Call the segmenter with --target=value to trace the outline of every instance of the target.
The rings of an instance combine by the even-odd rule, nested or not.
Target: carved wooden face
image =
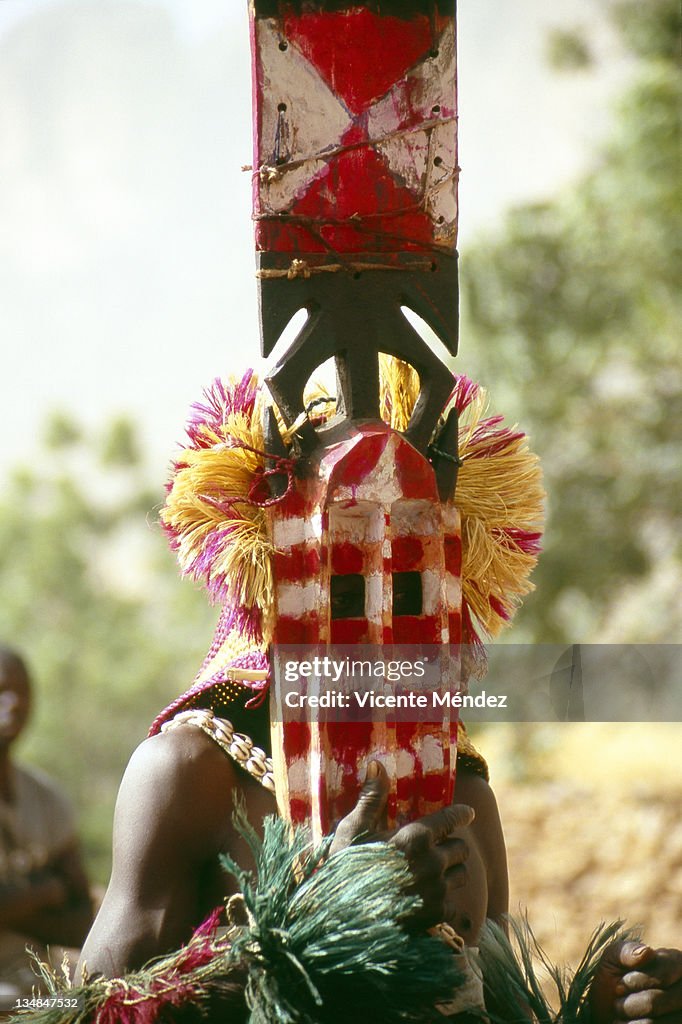
[[[277,549],[274,565],[276,604],[273,636],[276,643],[458,643],[460,628],[460,549],[457,512],[451,504],[440,502],[431,465],[401,435],[380,423],[356,427],[348,439],[324,451],[316,475],[298,481],[293,493],[271,508],[272,539]]]
[[[273,638],[275,645],[299,645],[303,653],[328,644],[333,651],[345,645],[410,645],[416,652],[427,646],[460,642],[459,518],[453,505],[439,501],[432,465],[399,434],[380,422],[355,426],[346,439],[324,451],[316,474],[297,481],[295,491],[271,509],[272,538],[278,551],[275,561],[275,612]],[[325,832],[353,806],[369,760],[376,756],[385,763],[393,786],[389,806],[391,820],[404,821],[442,806],[452,793],[457,718],[445,714],[439,723],[389,723],[385,718],[342,725],[286,714],[276,677],[273,691],[274,751],[280,805],[294,820],[311,820],[315,831]],[[452,689],[451,677],[442,686]]]

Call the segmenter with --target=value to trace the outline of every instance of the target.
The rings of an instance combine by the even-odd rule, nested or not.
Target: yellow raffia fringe
[[[237,497],[245,499],[257,474],[263,467],[263,457],[238,446],[241,441],[262,452],[263,446],[263,399],[255,403],[253,415],[247,417],[243,412],[227,414],[218,432],[205,425],[199,429],[210,447],[184,450],[161,516],[161,521],[173,530],[179,542],[177,554],[183,574],[192,573],[194,563],[212,533],[228,525],[225,514],[210,501]],[[243,501],[236,506],[238,518],[230,522],[231,541],[220,546],[210,570],[207,582],[225,576],[228,600],[246,606],[255,606],[265,612],[271,607],[273,594],[271,558],[274,550],[268,538],[265,509]]]
[[[511,618],[525,596],[535,588],[528,578],[537,561],[537,554],[522,552],[501,533],[506,527],[540,533],[543,524],[545,495],[538,456],[529,451],[527,437],[523,437],[509,442],[499,453],[475,458],[476,454],[486,450],[486,439],[475,441],[473,434],[488,410],[488,392],[481,386],[477,395],[459,418],[459,455],[463,462],[458,475],[455,503],[461,514],[462,544],[462,586],[463,600],[482,629],[489,637],[494,637],[509,623],[490,606],[490,597],[500,602]],[[383,355],[379,358],[382,388],[382,416],[394,429],[403,430],[407,427],[419,393],[419,378],[412,366],[392,357]]]
[[[476,440],[473,432],[487,413],[488,393],[483,388],[462,414],[459,429],[459,454],[463,464],[459,471],[455,503],[461,514],[463,551],[462,582],[463,598],[480,628],[492,638],[509,623],[490,606],[491,597],[502,605],[511,617],[525,595],[535,588],[529,579],[538,556],[521,551],[502,532],[506,527],[538,532],[542,529],[544,493],[538,457],[529,451],[526,436],[511,441],[497,454],[476,455],[486,451],[486,438]],[[178,557],[184,573],[192,573],[192,565],[212,531],[225,525],[225,517],[205,497],[246,496],[257,472],[263,469],[263,457],[234,446],[230,439],[238,439],[261,451],[264,444],[262,423],[263,400],[261,396],[249,418],[242,413],[227,415],[219,433],[204,428],[204,437],[213,447],[182,451],[183,467],[178,470],[160,518],[179,535]],[[228,598],[244,606],[255,605],[266,615],[272,606],[273,587],[272,570],[273,546],[268,538],[265,509],[239,503],[240,520],[232,524],[232,543],[223,545],[211,570],[211,578],[224,575],[228,583]],[[397,359],[381,355],[382,415],[393,429],[405,430],[419,393],[419,378],[413,368]],[[323,384],[315,386],[315,396],[328,394]]]
[[[504,606],[511,618],[525,596],[535,588],[528,578],[537,561],[537,554],[522,551],[499,531],[509,528],[540,532],[543,518],[544,491],[538,457],[528,450],[527,441],[525,437],[513,441],[499,454],[477,459],[472,457],[465,440],[459,452],[463,462],[458,478],[456,504],[461,513],[462,531],[462,596],[476,619],[491,638],[495,636],[509,623],[490,606],[490,596]]]
[[[415,370],[408,364],[394,357],[381,353],[379,359],[381,402],[380,408],[382,419],[395,430],[404,431],[407,427],[419,394],[419,377]]]

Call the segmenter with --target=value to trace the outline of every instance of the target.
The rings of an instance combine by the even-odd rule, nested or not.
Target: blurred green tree
[[[136,448],[133,424],[121,418],[106,426],[101,437],[91,437],[67,416],[54,414],[47,425],[44,446],[31,469],[22,469],[11,475],[0,505],[0,639],[24,652],[35,680],[34,720],[23,741],[20,755],[61,779],[79,808],[89,864],[95,878],[104,882],[109,874],[112,809],[125,763],[157,712],[190,683],[208,647],[217,612],[209,607],[204,591],[178,579],[176,562],[147,516],[161,497],[148,489],[144,464]]]
[[[544,552],[534,577],[538,592],[526,604],[512,638],[548,642],[674,642],[682,639],[679,587],[681,550],[679,424],[682,417],[680,335],[682,304],[682,206],[680,146],[680,20],[677,0],[651,0],[646,5],[629,1],[615,5],[614,18],[628,47],[639,59],[633,83],[617,109],[612,139],[594,160],[594,169],[552,202],[522,206],[509,212],[501,232],[468,249],[462,258],[463,346],[467,370],[490,384],[496,404],[525,427],[544,463],[549,510]]]

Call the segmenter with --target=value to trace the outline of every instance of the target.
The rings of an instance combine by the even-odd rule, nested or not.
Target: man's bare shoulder
[[[223,893],[212,894],[216,900],[206,907],[205,881],[215,873],[218,853],[233,846],[232,814],[236,792],[241,792],[236,769],[225,752],[200,729],[186,724],[143,741],[132,755],[121,784],[115,812],[112,876],[97,918],[80,957],[92,972],[112,976],[140,966],[147,960],[186,941],[208,910],[219,903]]]
[[[133,753],[121,783],[116,809],[115,837],[124,842],[142,838],[151,842],[155,839],[162,841],[172,836],[175,847],[180,839],[188,852],[194,852],[203,859],[220,848],[231,819],[234,797],[236,769],[230,759],[213,740],[196,727],[184,725],[144,740]]]
[[[216,773],[226,779],[234,779],[234,769],[231,761],[217,743],[199,728],[185,724],[147,738],[138,746],[131,757],[125,776],[133,773],[141,782],[150,772],[156,778],[163,777],[170,779],[197,781],[206,773],[212,774]]]

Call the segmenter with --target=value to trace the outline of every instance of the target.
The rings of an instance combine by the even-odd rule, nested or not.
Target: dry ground
[[[491,764],[491,778],[500,806],[509,853],[512,910],[526,906],[534,931],[554,962],[578,963],[593,928],[601,921],[625,918],[629,924],[642,926],[642,935],[653,944],[682,946],[682,725],[580,724],[544,726],[491,726],[475,738]]]

